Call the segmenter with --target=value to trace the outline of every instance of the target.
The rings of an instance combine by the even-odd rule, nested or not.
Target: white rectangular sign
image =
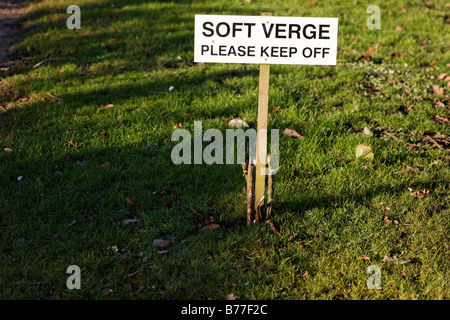
[[[338,18],[283,17],[271,16],[241,16],[219,15],[195,15],[194,62],[226,63],[284,64],[309,65],[335,65],[337,52]]]

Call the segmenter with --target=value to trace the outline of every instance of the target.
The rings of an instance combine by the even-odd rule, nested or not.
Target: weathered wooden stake
[[[259,221],[261,217],[261,209],[264,205],[265,185],[265,167],[267,151],[267,123],[268,109],[269,87],[270,64],[261,64],[260,67],[259,90],[258,105],[257,130],[257,145],[256,149],[257,157],[256,161],[255,184],[255,201],[256,221]],[[271,16],[273,13],[262,13],[263,16]]]

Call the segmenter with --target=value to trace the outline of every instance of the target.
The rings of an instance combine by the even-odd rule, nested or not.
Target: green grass
[[[381,4],[381,30],[365,29],[369,1],[317,1],[314,8],[306,1],[142,1],[78,1],[82,14],[82,30],[67,30],[66,25],[68,1],[44,0],[29,4],[29,12],[18,48],[29,58],[0,77],[0,105],[8,111],[0,113],[0,253],[0,299],[223,299],[232,292],[242,299],[450,299],[450,233],[449,126],[434,116],[449,117],[448,81],[437,81],[439,74],[450,73],[450,26],[443,21],[450,9],[444,1],[433,1],[436,9],[429,9],[420,1],[391,1]],[[269,128],[298,130],[305,138],[280,137],[281,170],[275,177],[275,202],[272,220],[282,232],[277,236],[266,223],[245,226],[245,183],[240,165],[172,165],[170,155],[173,144],[170,139],[174,123],[192,131],[195,120],[203,121],[203,130],[210,128],[225,130],[230,119],[239,116],[255,128],[257,119],[258,65],[192,64],[194,14],[259,15],[266,10],[280,16],[339,17],[338,65],[334,66],[271,66],[269,107],[280,106],[281,111],[270,110]],[[74,264],[82,268],[81,290],[66,289],[67,267]],[[381,267],[381,290],[368,290],[366,268],[372,264]],[[355,147],[360,143],[371,146],[375,156],[372,162],[355,159]],[[409,258],[411,262],[401,265],[382,261],[385,255]],[[412,180],[413,192],[425,188],[430,192],[425,198],[412,197],[408,188]],[[428,139],[430,132],[444,135],[439,148]],[[152,245],[156,237],[170,241],[169,247],[161,249]],[[201,230],[210,220],[222,226],[216,230]],[[121,259],[110,247],[115,246],[132,259]],[[435,85],[445,88],[441,97],[429,90]],[[366,125],[374,131],[373,138],[360,132]],[[121,225],[122,219],[138,219],[142,222]],[[80,149],[68,145],[69,141],[84,143]],[[126,206],[126,198],[130,197],[137,207]],[[113,164],[107,169],[96,169],[105,162]],[[360,58],[363,53],[371,56],[370,63]],[[107,287],[114,291],[105,296],[100,292]],[[295,240],[288,241],[293,232],[299,234]],[[403,57],[393,57],[393,52],[403,52]],[[406,165],[420,170],[406,172]],[[400,141],[384,134],[391,131]],[[436,99],[444,104],[443,109],[435,104]],[[404,31],[394,31],[399,24]],[[371,46],[377,53],[367,53]]]

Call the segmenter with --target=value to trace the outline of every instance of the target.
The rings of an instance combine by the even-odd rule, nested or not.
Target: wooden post
[[[268,108],[269,86],[270,64],[261,64],[260,67],[259,90],[258,105],[257,130],[257,141],[256,154],[257,152],[255,175],[255,213],[257,223],[261,217],[261,209],[264,205],[264,201],[263,198],[265,194],[265,166],[267,151],[267,124]],[[272,13],[262,13],[262,16],[272,16]]]

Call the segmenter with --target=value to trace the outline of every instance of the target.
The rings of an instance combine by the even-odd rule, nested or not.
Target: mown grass
[[[449,119],[448,81],[437,81],[439,74],[448,73],[450,33],[445,16],[450,8],[444,1],[433,1],[434,9],[419,1],[392,1],[381,3],[381,30],[366,29],[368,1],[315,1],[315,8],[307,1],[154,1],[77,1],[82,11],[82,30],[67,30],[66,25],[68,1],[44,0],[28,3],[29,15],[18,47],[27,58],[0,77],[0,104],[5,110],[0,115],[0,197],[2,201],[0,227],[0,298],[8,299],[223,299],[231,292],[243,299],[446,299],[450,297],[449,199],[449,123],[434,116]],[[193,64],[193,38],[194,14],[224,14],[257,15],[268,11],[281,16],[339,17],[338,65],[334,66],[271,66],[270,108],[269,128],[297,130],[304,138],[280,137],[281,161],[286,163],[276,176],[274,213],[272,219],[282,234],[277,235],[264,223],[245,227],[245,184],[240,165],[172,165],[171,158],[173,124],[179,124],[192,132],[194,121],[201,120],[204,128],[226,129],[228,121],[239,116],[255,128],[257,115],[258,65]],[[74,264],[83,269],[80,291],[66,289],[66,268]],[[381,290],[368,290],[366,268],[372,264],[381,267]],[[368,144],[376,155],[372,162],[354,158],[357,144]],[[405,257],[411,262],[400,265],[382,260],[387,256]],[[423,189],[430,191],[423,199],[411,196],[409,185],[415,191]],[[171,242],[167,248],[157,248],[152,244],[157,237]],[[212,221],[222,226],[216,230],[199,230]],[[443,88],[442,96],[430,90],[435,84]],[[444,136],[434,144],[429,138],[437,133]],[[375,136],[362,134],[364,126],[371,128]],[[139,219],[141,223],[120,224],[125,219]],[[108,161],[112,165],[104,170],[96,168]],[[126,197],[130,197],[136,206],[127,206]],[[84,143],[76,149],[67,142]],[[360,58],[363,54],[371,56],[370,62]],[[111,250],[116,245],[123,258]],[[103,296],[105,287],[114,291]]]

